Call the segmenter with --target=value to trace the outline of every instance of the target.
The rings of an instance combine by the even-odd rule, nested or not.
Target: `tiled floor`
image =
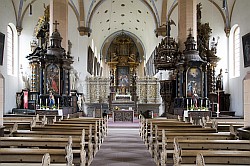
[[[148,150],[139,135],[139,129],[134,127],[127,128],[123,127],[122,128],[118,127],[116,129],[113,125],[113,127],[108,129],[108,136],[105,138],[104,142],[101,146],[101,148],[96,155],[91,165],[92,166],[154,166],[156,165],[153,160]]]

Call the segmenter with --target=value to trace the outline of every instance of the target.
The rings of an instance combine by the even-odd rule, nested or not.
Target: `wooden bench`
[[[155,125],[155,127],[151,126],[150,132],[149,134],[149,138],[145,140],[147,140],[149,141],[144,143],[148,146],[148,147],[152,155],[153,155],[154,144],[158,142],[161,137],[162,130],[164,130],[168,133],[216,133],[216,130],[211,128],[202,128],[201,126],[191,125],[182,126],[184,125],[177,126],[179,125],[168,126],[164,126],[166,127],[160,126],[158,129],[158,125]]]
[[[246,160],[246,155],[250,153],[249,148],[250,150],[250,141],[240,140],[196,140],[198,139],[188,140],[180,139],[175,138],[173,142],[173,143],[165,140],[162,145],[162,151],[157,154],[160,154],[160,158],[161,164],[162,164],[166,163],[166,159],[170,155],[166,154],[170,152],[165,149],[169,149],[171,145],[169,146],[166,144],[168,143],[173,145],[173,158],[174,164],[186,163],[190,164],[195,163],[197,153],[198,154],[202,154],[205,158],[205,162],[209,164],[250,164],[250,159]],[[236,161],[238,157],[245,161],[240,162],[240,160]],[[244,153],[247,152],[246,154]],[[181,162],[180,160],[181,157]],[[185,158],[184,160],[182,159]]]
[[[72,136],[74,138],[80,138],[82,133],[82,132],[83,127],[81,130],[70,131],[68,130],[62,130],[64,129],[54,131],[44,130],[34,131],[22,130],[18,130],[12,134],[15,137],[40,137],[47,138],[45,137],[62,138],[67,138],[70,136]],[[90,141],[93,143],[94,149],[93,151],[95,155],[100,147],[100,143],[98,138],[96,134],[93,134],[92,125],[88,128],[84,128],[85,130],[85,139],[86,141]]]
[[[53,163],[63,163],[67,162],[67,165],[71,165],[74,163],[72,162],[84,165],[87,163],[86,160],[86,153],[84,147],[85,147],[85,143],[84,138],[85,133],[84,129],[82,133],[83,136],[81,140],[81,145],[80,143],[81,149],[79,150],[72,150],[72,146],[73,142],[71,136],[69,136],[68,142],[65,147],[65,148],[58,149],[58,146],[56,149],[52,149],[44,148],[46,149],[38,148],[0,148],[0,161],[1,163],[20,162],[33,162],[31,163],[41,162],[41,158],[42,158],[44,154],[49,154],[51,159],[52,164]],[[75,154],[73,158],[73,153]],[[89,166],[90,162],[88,162]],[[91,142],[89,145],[90,146]]]
[[[235,150],[237,151],[219,150],[181,150],[181,162],[178,163],[187,164],[194,164],[196,161],[196,156],[199,152],[200,153],[204,156],[205,163],[208,164],[229,164],[227,165],[234,164],[243,164],[250,165],[250,151],[241,151]]]
[[[170,126],[185,126],[189,124],[189,126],[192,126],[191,123],[187,123],[175,120],[171,120],[167,119],[169,120],[162,120],[158,121],[154,120],[149,120],[151,121],[146,120],[146,123],[142,131],[142,137],[143,141],[147,144],[149,139],[148,138],[152,135],[152,131],[153,131],[155,125],[165,124],[167,127],[167,125]]]
[[[65,148],[69,140],[68,138],[61,138],[33,137],[0,137],[0,147],[3,148],[13,148],[24,149],[29,148],[34,149],[61,149],[65,150]],[[85,164],[87,160],[92,160],[93,158],[93,145],[88,142],[85,142],[84,138],[72,138],[72,148],[75,153],[80,153],[81,149],[85,151],[84,155],[85,161],[84,160]],[[79,154],[76,155],[79,156]]]

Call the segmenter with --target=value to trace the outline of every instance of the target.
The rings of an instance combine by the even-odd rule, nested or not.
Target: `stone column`
[[[54,29],[54,25],[53,24],[56,20],[59,24],[57,27],[58,30],[60,34],[63,39],[62,40],[62,46],[66,51],[67,53],[68,49],[68,0],[50,0],[50,35],[53,33]]]
[[[178,35],[180,46],[180,51],[183,51],[185,48],[184,42],[185,42],[190,32],[189,30],[191,27],[192,31],[192,37],[193,35],[196,42],[197,40],[197,23],[196,10],[197,0],[178,0],[178,8],[179,14],[178,12],[179,22],[179,27],[178,31],[179,37]]]

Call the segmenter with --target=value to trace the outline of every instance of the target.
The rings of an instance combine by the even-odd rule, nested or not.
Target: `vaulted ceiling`
[[[100,46],[111,36],[124,31],[128,32],[134,36],[136,36],[138,40],[144,43],[150,38],[155,38],[154,30],[159,26],[158,17],[155,13],[154,9],[151,7],[152,3],[146,1],[140,0],[103,0],[96,4],[93,10],[89,20],[89,26],[93,32],[94,38],[96,38],[99,43],[98,45]]]
[[[109,43],[109,37],[115,34],[120,32],[125,31],[133,35],[134,39],[139,43],[141,43],[146,50],[153,51],[154,45],[152,47],[151,43],[157,43],[158,39],[156,38],[155,31],[166,23],[167,15],[171,14],[177,5],[178,0],[68,0],[69,5],[74,12],[77,18],[79,26],[90,28],[92,32],[91,36],[94,40],[97,48],[101,49],[104,44],[108,41]],[[233,7],[237,0],[207,0],[207,2],[211,2],[220,12],[225,24],[225,27],[230,27],[230,18],[233,12]],[[24,14],[29,8],[29,4],[34,4],[39,0],[12,0],[13,5],[15,8],[17,19],[17,27],[22,25],[22,21]],[[222,10],[223,4],[225,2],[227,2],[227,8],[224,10]],[[42,0],[49,5],[50,0]],[[197,4],[201,0],[197,0]],[[175,23],[178,25],[178,22]]]

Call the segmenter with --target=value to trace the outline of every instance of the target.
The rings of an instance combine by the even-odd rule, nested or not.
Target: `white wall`
[[[71,8],[69,6],[69,39],[72,43],[72,47],[71,51],[75,61],[73,65],[80,75],[80,84],[79,91],[86,92],[85,78],[90,75],[86,72],[87,63],[87,49],[91,42],[93,36],[89,37],[85,36],[80,36],[77,29],[78,25],[76,17]],[[224,31],[224,23],[221,15],[218,10],[208,0],[197,0],[202,3],[202,22],[209,22],[210,26],[213,29],[211,38],[214,37],[220,36],[218,47],[218,52],[217,54],[221,59],[216,70],[216,76],[222,67],[223,71],[230,68],[227,66],[228,48],[228,43],[226,35]],[[19,55],[20,64],[16,64],[15,68],[19,69],[21,64],[22,64],[24,72],[28,72],[29,68],[28,61],[25,57],[30,53],[30,42],[32,38],[33,31],[39,17],[43,15],[44,10],[43,3],[48,4],[50,0],[37,0],[33,5],[33,15],[29,16],[27,12],[25,15],[22,24],[23,29],[19,38],[20,47],[18,55]],[[236,78],[230,78],[228,83],[226,82],[225,78],[227,77],[225,73],[224,74],[224,86],[227,92],[231,94],[231,102],[230,111],[236,111],[236,115],[243,116],[243,79],[247,72],[250,68],[243,68],[243,54],[241,50],[241,70],[240,77]],[[4,64],[0,68],[0,72],[5,79],[5,97],[4,112],[6,113],[11,111],[11,109],[15,107],[15,96],[16,92],[20,91],[22,87],[22,83],[20,80],[20,70],[17,76],[8,76],[6,69],[6,44],[5,42]],[[238,24],[241,29],[241,35],[244,35],[250,32],[250,27],[249,18],[250,12],[249,8],[250,4],[249,0],[236,1],[234,10],[232,14],[232,20],[231,25]],[[16,19],[12,4],[10,0],[1,0],[0,7],[0,31],[5,34],[8,23],[16,24]],[[150,56],[156,45],[160,42],[160,38],[156,38],[154,33],[149,32],[145,32],[145,39],[146,59]],[[178,10],[176,7],[171,18],[178,24],[177,20]],[[177,39],[177,33],[178,27],[172,26],[172,36]],[[95,41],[97,49],[97,54],[99,57],[99,51],[102,44],[97,42],[98,38],[96,36]],[[163,72],[163,79],[168,77],[167,72]],[[87,8],[85,5],[85,18],[87,15]],[[29,2],[25,0],[24,5],[27,5]],[[77,9],[78,2],[74,0]],[[169,1],[169,8],[173,1]],[[18,8],[18,4],[15,0],[17,10]],[[229,87],[226,86],[229,84]]]
[[[78,82],[76,86],[78,90],[78,92],[82,92],[86,94],[86,85],[85,80],[86,76],[89,76],[89,73],[87,71],[87,58],[88,48],[89,44],[91,47],[91,38],[89,38],[86,36],[80,36],[78,29],[77,31],[78,26],[77,19],[72,9],[70,7],[69,10],[69,14],[68,18],[71,18],[67,21],[69,21],[68,30],[68,37],[72,44],[71,52],[71,56],[73,56],[73,60],[74,62],[72,66],[73,66],[75,70],[77,70],[79,78]]]
[[[4,2],[1,1],[0,6],[1,10],[0,11],[1,20],[0,18],[0,31],[5,34],[5,46],[4,51],[3,66],[0,66],[0,72],[3,76],[5,81],[4,85],[5,85],[4,93],[2,94],[5,94],[3,102],[4,106],[3,105],[4,110],[3,113],[7,112],[11,112],[12,108],[15,107],[15,100],[15,95],[18,89],[18,77],[16,76],[11,76],[7,75],[7,50],[7,45],[6,41],[7,33],[7,27],[9,23],[11,23],[15,24],[16,22],[15,14],[13,8],[11,1],[7,0],[4,0]],[[15,67],[17,67],[17,64],[15,64]]]
[[[242,116],[243,114],[243,80],[247,73],[247,71],[250,71],[250,67],[246,68],[244,68],[242,45],[241,43],[241,61],[240,65],[241,67],[240,72],[240,76],[236,78],[230,78],[229,81],[229,88],[231,96],[231,110],[236,111],[236,114]],[[241,37],[250,32],[250,24],[249,20],[250,10],[249,11],[250,1],[248,0],[243,0],[239,1],[236,1],[235,8],[233,12],[231,25],[234,26],[232,25],[238,24],[240,27],[240,33]],[[233,57],[228,57],[231,58]]]

